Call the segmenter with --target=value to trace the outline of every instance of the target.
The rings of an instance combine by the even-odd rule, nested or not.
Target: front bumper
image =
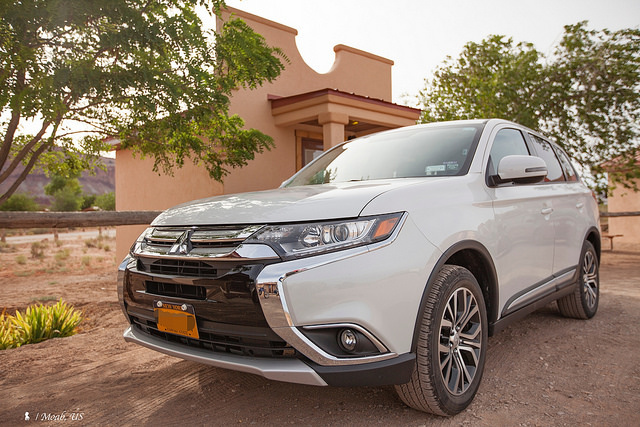
[[[356,365],[344,367],[326,367],[295,359],[279,359],[257,358],[215,353],[204,350],[186,347],[159,339],[140,332],[130,326],[123,332],[125,341],[132,342],[162,353],[187,360],[222,368],[259,375],[267,379],[316,386],[370,386],[396,384],[403,384],[409,381],[415,365],[415,355],[410,353],[398,357],[393,360],[362,365]]]
[[[130,258],[121,263],[118,283],[120,302],[124,312],[133,324],[125,333],[125,340],[174,356],[219,367],[257,374],[270,379],[312,385],[378,385],[407,383],[415,366],[415,355],[411,353],[411,344],[416,315],[430,264],[424,260],[424,252],[415,251],[415,225],[405,217],[404,223],[390,239],[375,246],[361,247],[293,261],[272,263],[264,266],[254,279],[253,300],[257,303],[267,327],[296,352],[293,356],[289,351],[287,357],[255,357],[245,354],[231,354],[193,346],[156,336],[145,327],[132,321],[140,312],[141,306],[131,299],[133,294],[141,295],[145,292],[127,290],[126,279],[130,272],[137,274],[134,260]],[[362,356],[335,354],[310,339],[319,328],[355,328],[369,339],[378,350],[373,353]],[[408,232],[399,235],[400,228]],[[210,322],[204,321],[205,327],[211,326]],[[170,302],[184,302],[169,298]]]
[[[130,325],[123,334],[125,341],[132,342],[162,353],[187,360],[223,368],[260,375],[267,379],[319,386],[326,386],[327,384],[315,371],[299,359],[282,359],[260,358],[217,353],[201,349],[188,347],[163,340],[141,332]]]

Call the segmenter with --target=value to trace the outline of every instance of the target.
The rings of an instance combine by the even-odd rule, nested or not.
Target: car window
[[[466,174],[468,170],[484,125],[480,124],[466,124],[458,126],[434,126],[414,127],[401,131],[386,132],[356,139],[332,149],[304,168],[284,185],[287,187],[342,182],[415,177],[454,176]]]
[[[573,182],[578,181],[578,176],[570,161],[568,157],[565,152],[559,149],[556,149],[558,156],[566,177],[566,181],[571,181]]]
[[[523,136],[519,130],[506,128],[499,131],[496,135],[494,139],[490,153],[488,165],[488,176],[496,175],[499,163],[502,158],[509,155],[530,155],[529,151]]]
[[[547,141],[535,135],[531,134],[536,150],[536,155],[543,159],[547,166],[548,173],[544,180],[546,182],[563,181],[565,180],[562,168],[550,143]]]

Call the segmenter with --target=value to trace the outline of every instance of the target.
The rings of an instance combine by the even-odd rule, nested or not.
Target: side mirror
[[[502,158],[499,163],[497,173],[497,183],[512,182],[522,184],[528,184],[540,182],[545,178],[548,172],[545,161],[541,157],[521,155],[510,155]]]

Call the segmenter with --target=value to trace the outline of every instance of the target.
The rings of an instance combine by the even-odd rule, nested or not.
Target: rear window
[[[545,181],[563,181],[565,180],[562,168],[550,143],[535,135],[530,134],[534,142],[537,156],[541,157],[545,162],[547,166],[548,172],[547,176],[545,177]]]
[[[567,155],[560,149],[556,149],[557,154],[565,174],[566,180],[569,181],[578,181],[578,176]]]

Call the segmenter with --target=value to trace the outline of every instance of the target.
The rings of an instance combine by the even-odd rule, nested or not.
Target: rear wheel
[[[597,312],[599,300],[599,265],[596,251],[591,242],[585,241],[582,251],[579,275],[578,285],[573,293],[559,299],[557,303],[560,313],[566,317],[581,319],[588,319],[594,316]]]
[[[416,409],[439,415],[454,415],[465,409],[472,401],[477,391],[483,372],[487,343],[487,318],[485,304],[481,290],[474,276],[466,269],[460,266],[444,265],[428,292],[426,304],[421,320],[416,352],[416,366],[409,383],[396,386],[396,390],[400,397],[407,405]]]

